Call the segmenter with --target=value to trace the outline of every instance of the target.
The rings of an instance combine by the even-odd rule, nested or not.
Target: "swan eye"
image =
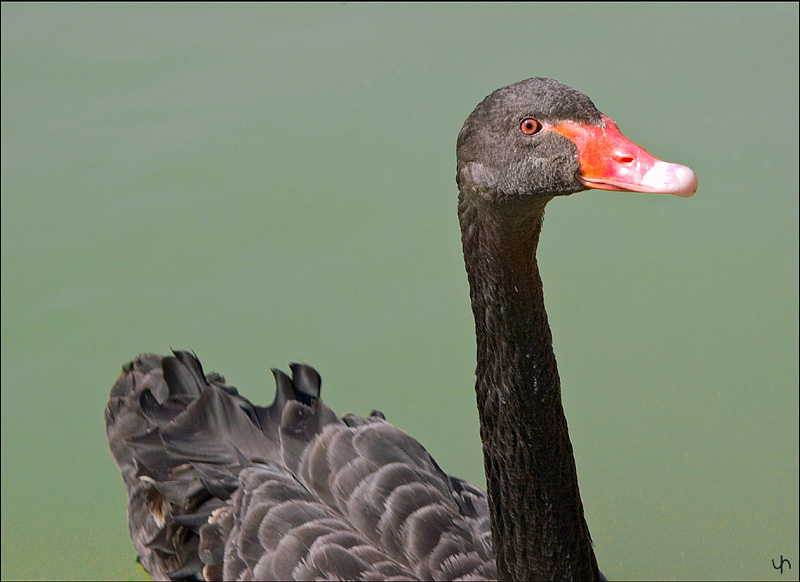
[[[536,119],[530,118],[525,118],[520,125],[520,129],[524,134],[528,135],[532,135],[536,133],[541,129],[541,125]]]

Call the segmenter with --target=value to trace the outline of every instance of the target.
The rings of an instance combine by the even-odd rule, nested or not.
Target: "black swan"
[[[272,406],[254,406],[216,374],[205,375],[195,355],[177,351],[171,356],[143,355],[125,366],[111,392],[105,415],[109,445],[127,488],[129,530],[142,565],[155,578],[311,580],[600,579],[580,496],[536,257],[545,205],[554,197],[593,188],[693,196],[698,180],[690,168],[660,161],[622,136],[614,122],[599,112],[587,95],[551,79],[533,78],[499,89],[484,99],[467,119],[457,139],[458,213],[477,336],[476,388],[488,488],[487,492],[443,472],[421,444],[374,412],[369,417],[337,416],[320,398],[320,375],[308,365],[291,364],[291,377],[273,369],[277,390]]]

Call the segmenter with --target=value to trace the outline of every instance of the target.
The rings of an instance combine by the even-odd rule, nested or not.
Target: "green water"
[[[2,3],[2,579],[141,578],[127,531],[122,483],[106,447],[102,410],[121,363],[141,352],[188,348],[257,402],[272,400],[271,367],[304,360],[322,371],[324,397],[339,413],[377,409],[423,442],[446,471],[483,483],[473,388],[474,338],[455,210],[455,138],[466,115],[492,89],[532,76],[552,76],[585,92],[629,137],[660,158],[692,166],[701,188],[693,199],[594,191],[554,201],[548,209],[540,260],[586,512],[601,567],[610,579],[798,579],[798,4],[444,5],[86,5]],[[782,556],[793,563],[782,575],[771,564]]]

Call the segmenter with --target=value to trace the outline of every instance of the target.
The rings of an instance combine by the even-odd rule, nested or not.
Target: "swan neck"
[[[480,419],[494,547],[500,579],[520,580],[543,579],[600,579],[580,498],[574,459],[561,400],[559,378],[536,257],[547,198],[535,200],[486,201],[483,197],[461,193],[459,206],[462,240],[476,326],[477,350],[476,391]]]

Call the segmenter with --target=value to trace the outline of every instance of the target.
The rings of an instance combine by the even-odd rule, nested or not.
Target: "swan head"
[[[457,182],[462,193],[473,193],[489,201],[526,198],[548,199],[553,196],[566,195],[592,188],[610,190],[675,194],[684,197],[692,196],[697,190],[697,175],[688,167],[659,160],[623,136],[615,122],[600,112],[586,95],[555,80],[543,78],[531,78],[497,90],[485,98],[465,121],[457,140]]]

